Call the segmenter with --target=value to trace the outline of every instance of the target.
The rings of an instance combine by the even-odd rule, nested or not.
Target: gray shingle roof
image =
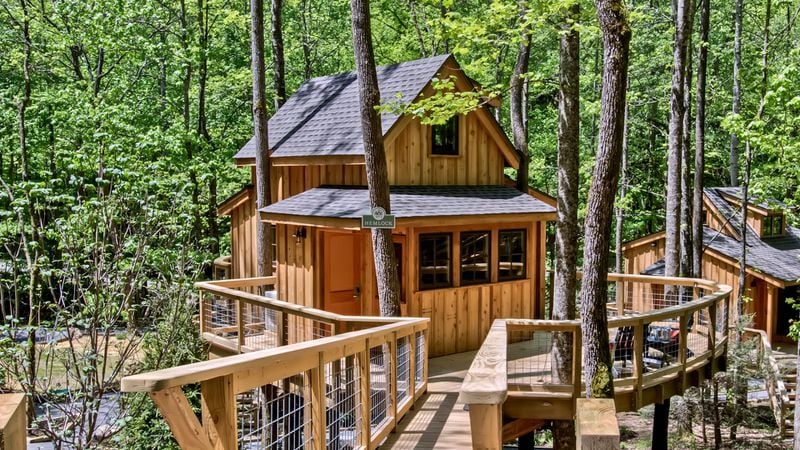
[[[392,213],[398,218],[427,217],[438,217],[487,214],[554,213],[556,209],[533,197],[510,187],[509,186],[391,186],[390,200]],[[366,187],[323,186],[306,191],[259,210],[268,214],[279,214],[333,218],[359,219],[370,212],[368,192]]]
[[[363,148],[360,117],[358,83],[354,72],[315,78],[306,81],[288,100],[269,121],[268,128],[269,140],[272,157],[344,155],[363,155]],[[433,57],[378,67],[377,72],[382,103],[396,101],[398,93],[404,102],[412,102],[440,69],[450,55],[442,55]],[[238,159],[255,158],[255,144],[252,138],[233,158]],[[384,113],[381,118],[382,128],[384,135],[400,117],[394,114]]]

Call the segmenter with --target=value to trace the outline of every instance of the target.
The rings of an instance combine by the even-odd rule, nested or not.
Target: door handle
[[[353,289],[353,297],[356,298],[360,297],[361,295],[361,291],[360,286],[355,286]]]

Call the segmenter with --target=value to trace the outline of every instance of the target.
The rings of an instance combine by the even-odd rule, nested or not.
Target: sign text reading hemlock
[[[395,228],[395,216],[390,214],[386,214],[385,210],[381,207],[376,207],[372,209],[371,214],[362,216],[361,225],[362,228],[368,228],[391,229]]]

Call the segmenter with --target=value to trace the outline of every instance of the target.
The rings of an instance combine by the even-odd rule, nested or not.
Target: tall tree
[[[557,320],[570,320],[575,318],[576,308],[576,271],[579,233],[578,226],[580,128],[579,69],[580,34],[575,24],[580,16],[580,6],[576,1],[565,13],[560,42],[560,81],[558,125],[558,197],[555,250],[555,270],[552,319]],[[572,347],[574,337],[569,333],[555,333],[553,340],[553,365],[556,380],[565,383],[572,383]],[[566,449],[575,448],[575,436],[574,421],[554,421],[554,448]]]
[[[380,105],[380,96],[374,59],[372,43],[369,0],[351,0],[352,27],[353,43],[359,90],[362,132],[368,188],[371,208],[382,207],[388,215],[391,211],[387,164],[383,142],[380,116],[376,108]],[[372,229],[372,242],[381,316],[400,316],[400,292],[396,257],[390,229]]]
[[[693,193],[692,239],[693,253],[692,261],[693,271],[693,276],[698,278],[702,276],[703,221],[703,176],[705,169],[705,134],[706,100],[706,84],[709,38],[710,6],[710,0],[701,0],[700,9],[700,38],[698,60],[696,88],[695,144],[695,161]]]
[[[269,160],[268,125],[265,85],[266,81],[264,51],[264,21],[263,0],[251,0],[251,61],[253,82],[252,91],[252,106],[255,147],[256,177],[256,206],[258,210],[267,206],[270,200]],[[269,276],[272,272],[272,263],[271,230],[265,222],[258,220],[256,232],[257,250],[257,267],[259,276]]]
[[[732,114],[739,114],[741,103],[741,92],[740,77],[741,55],[743,0],[735,0],[734,29],[733,68],[732,109]],[[730,156],[729,166],[730,182],[730,186],[738,186],[739,170],[739,141],[736,133],[731,133]]]
[[[527,125],[525,118],[526,101],[525,88],[525,80],[527,76],[530,52],[530,25],[524,0],[520,0],[518,4],[519,10],[519,17],[521,25],[519,49],[510,84],[510,110],[512,134],[514,139],[514,144],[520,157],[520,163],[517,173],[516,186],[520,191],[527,192],[528,186],[530,157],[528,152]]]
[[[690,125],[691,121],[691,92],[692,70],[692,29],[693,15],[690,11],[688,22],[688,36],[684,82],[684,108],[682,121],[683,133],[681,145],[681,190],[680,213],[680,268],[679,272],[680,276],[692,276],[692,217],[693,213],[692,168],[694,162],[692,158]]]
[[[667,187],[665,219],[665,275],[669,277],[678,276],[680,269],[680,209],[682,193],[681,188],[681,150],[683,142],[684,106],[684,84],[689,23],[690,0],[676,0],[672,2],[673,8],[673,19],[675,26],[673,53],[671,89],[667,165]]]
[[[604,48],[603,78],[601,98],[597,155],[589,194],[585,227],[584,259],[581,295],[581,321],[586,391],[587,397],[614,398],[607,324],[607,280],[611,221],[614,203],[607,200],[615,197],[618,181],[624,124],[624,117],[631,31],[624,2],[620,0],[596,0],[596,4]]]
[[[277,110],[282,106],[286,99],[285,74],[285,66],[284,47],[282,25],[282,10],[283,0],[272,0],[271,7],[271,37],[273,66],[273,74],[275,93],[275,110]]]

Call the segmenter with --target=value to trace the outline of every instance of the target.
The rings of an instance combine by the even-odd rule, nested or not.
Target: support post
[[[233,390],[233,375],[226,375],[201,382],[201,402],[203,422],[203,426],[208,434],[208,438],[215,450],[237,450],[237,411],[235,394]]]
[[[502,449],[502,404],[470,404],[469,408],[470,424],[473,449],[477,449],[498,450]]]
[[[589,450],[616,450],[620,448],[620,439],[619,426],[616,416],[615,404],[613,399],[579,398],[576,401],[576,413],[575,420],[576,442],[578,448]]]
[[[6,394],[0,396],[0,449],[9,450],[25,450],[27,446],[27,417],[26,410],[28,402],[24,394]]]
[[[665,398],[662,403],[656,403],[654,406],[654,411],[652,435],[651,449],[656,450],[667,450],[668,448],[669,433],[668,432],[669,420],[670,398]]]

